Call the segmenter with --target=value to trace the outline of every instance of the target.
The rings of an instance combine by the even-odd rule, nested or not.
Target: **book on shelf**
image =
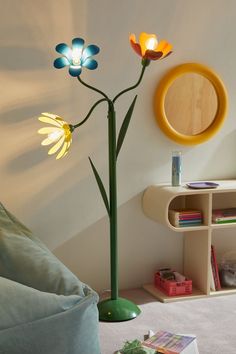
[[[219,290],[221,289],[221,285],[220,281],[219,272],[218,266],[216,258],[215,248],[212,244],[211,246],[211,264],[212,272],[214,280],[215,290]],[[213,288],[212,290],[214,290]]]
[[[227,208],[223,209],[216,209],[212,210],[212,222],[215,223],[227,223],[236,222],[236,208]]]
[[[168,215],[169,213],[169,220],[172,225],[176,227],[185,227],[198,226],[202,225],[203,220],[202,213],[200,210],[178,210],[170,209]]]
[[[212,291],[216,291],[215,282],[213,272],[212,262],[210,265],[210,288]]]

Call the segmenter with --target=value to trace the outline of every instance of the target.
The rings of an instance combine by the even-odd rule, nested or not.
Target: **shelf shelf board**
[[[218,296],[222,295],[235,294],[236,292],[236,288],[222,288],[221,290],[215,291],[210,291],[210,296]]]
[[[165,303],[178,301],[206,297],[206,294],[197,289],[192,288],[194,289],[193,290],[192,294],[188,295],[169,296],[167,295],[157,288],[152,284],[145,284],[144,283],[143,288],[160,301]]]
[[[171,224],[171,229],[177,232],[182,232],[195,231],[208,230],[208,226],[206,225],[197,226],[185,227],[176,227],[172,225]]]
[[[211,224],[211,228],[214,229],[229,228],[231,228],[236,227],[236,222],[234,222],[230,223],[216,224],[215,223]]]

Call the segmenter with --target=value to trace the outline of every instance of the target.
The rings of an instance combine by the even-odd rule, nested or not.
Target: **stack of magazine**
[[[186,227],[197,226],[202,225],[203,221],[202,212],[199,210],[171,210],[170,208],[169,213],[169,220],[172,225],[176,227]]]
[[[212,222],[217,224],[221,224],[228,223],[236,222],[236,208],[227,208],[225,209],[214,209],[212,212]]]

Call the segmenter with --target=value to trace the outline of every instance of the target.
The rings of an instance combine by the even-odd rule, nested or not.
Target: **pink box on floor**
[[[192,280],[187,279],[181,282],[173,280],[169,280],[162,278],[159,271],[155,273],[155,275],[154,282],[155,286],[165,293],[169,296],[185,295],[192,294]]]

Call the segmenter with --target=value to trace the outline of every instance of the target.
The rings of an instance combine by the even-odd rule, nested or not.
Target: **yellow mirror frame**
[[[196,63],[186,63],[173,68],[162,78],[156,90],[154,98],[154,109],[157,122],[161,129],[169,138],[182,145],[191,145],[200,144],[208,140],[217,133],[217,132],[223,125],[228,109],[228,101],[226,89],[222,81],[214,71],[208,67],[204,65]],[[215,89],[218,101],[218,105],[216,114],[214,120],[206,130],[196,135],[185,135],[178,132],[169,124],[165,111],[165,99],[168,89],[177,78],[186,73],[196,73],[202,75],[211,82]]]

